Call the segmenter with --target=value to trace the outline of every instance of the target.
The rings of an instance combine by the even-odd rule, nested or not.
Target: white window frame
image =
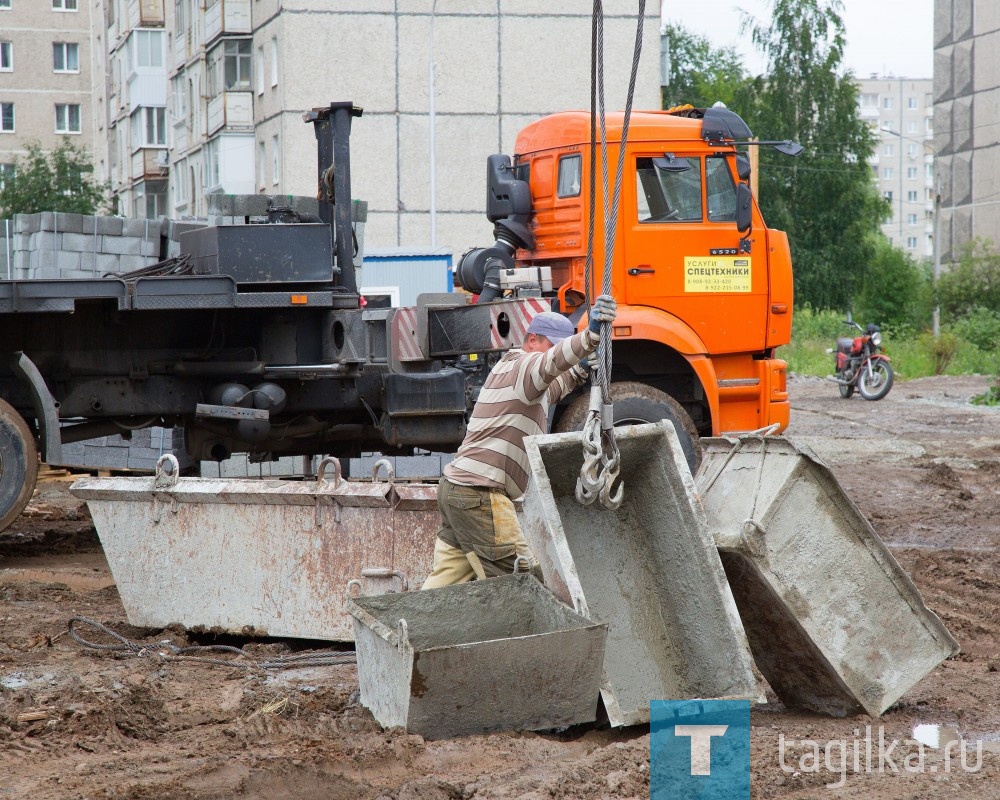
[[[391,307],[396,308],[400,306],[400,290],[399,286],[376,286],[372,287],[363,287],[358,290],[359,294],[364,297],[382,295],[390,298]]]
[[[915,225],[918,223],[917,216],[914,212],[907,215],[907,225]]]
[[[78,135],[82,133],[82,110],[80,104],[62,103],[64,104],[55,104],[55,133],[69,135],[69,134]],[[77,117],[76,122],[78,127],[74,130],[71,126],[71,108],[76,108]]]
[[[0,190],[5,186],[6,177],[8,174],[12,177],[16,177],[16,164],[12,163],[0,163]]]
[[[883,173],[883,178],[890,181],[894,176],[894,172],[893,167],[889,166],[884,168]]]
[[[883,152],[885,156],[890,157],[894,156],[894,144],[886,142],[884,146],[884,150]]]
[[[258,96],[263,95],[265,87],[264,81],[265,61],[264,49],[262,45],[257,48],[256,89]]]
[[[908,109],[912,110],[916,110],[918,107],[918,101],[916,97],[908,97]]]
[[[14,133],[16,130],[16,113],[13,102],[0,102],[0,132],[5,133]],[[11,127],[7,128],[3,127],[4,107],[8,106],[10,107]]]
[[[918,198],[918,194],[916,190],[909,190],[907,193],[907,202],[919,202]]]
[[[884,110],[891,110],[893,107],[893,98],[890,96],[884,96],[882,106]]]
[[[221,80],[223,91],[249,91],[253,85],[253,77],[252,73],[253,67],[252,39],[233,39],[224,41],[222,48],[222,69]],[[234,59],[236,66],[235,80],[232,85],[228,85],[228,64],[230,59]],[[251,73],[243,79],[241,66],[245,65]],[[246,53],[240,53],[240,46],[245,44],[250,46],[250,51]]]
[[[278,46],[277,37],[272,37],[270,43],[271,67],[270,84],[272,89],[278,86],[279,79],[278,56]]]
[[[278,135],[272,135],[272,185],[278,185],[280,180],[280,141]]]
[[[80,71],[79,44],[74,42],[53,42],[53,72],[60,74],[79,74]],[[76,69],[69,68],[70,59],[69,56],[71,50],[75,50],[76,56]],[[61,49],[62,55],[63,68],[59,68],[56,64],[56,55]]]
[[[13,72],[13,42],[5,40],[0,42],[0,72]],[[6,51],[6,66],[4,66],[4,51]]]
[[[0,10],[11,10],[12,4],[12,0],[0,0]]]
[[[167,148],[167,121],[166,108],[158,106],[143,107],[141,139],[145,148]],[[152,141],[149,135],[151,122],[153,127],[154,139],[162,138],[162,141]]]
[[[257,165],[259,174],[257,181],[257,185],[262,189],[266,187],[266,145],[264,141],[258,141],[258,163]]]
[[[52,0],[52,10],[58,12],[78,12],[78,0]]]
[[[132,65],[132,71],[143,70],[161,70],[165,67],[166,61],[164,51],[164,34],[162,30],[144,29],[136,29],[132,31],[133,43],[129,53]],[[155,41],[159,43],[158,52],[158,64],[153,57],[154,50],[151,44]],[[141,63],[144,55],[150,63]]]
[[[918,247],[918,242],[917,237],[912,237],[907,237],[907,243],[906,245],[908,249],[914,250]]]

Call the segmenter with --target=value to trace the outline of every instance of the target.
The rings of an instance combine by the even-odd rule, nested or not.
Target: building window
[[[264,49],[261,45],[257,50],[257,91],[258,95],[262,95],[264,91],[264,72],[265,74]]]
[[[279,183],[280,175],[280,154],[279,137],[276,135],[272,137],[272,181],[275,186]]]
[[[894,155],[894,145],[891,143],[886,143],[884,146],[884,152],[883,150],[885,156],[890,156],[890,157]]]
[[[918,133],[918,124],[917,120],[912,119],[907,122],[907,133],[914,134]]]
[[[79,73],[79,46],[77,43],[55,42],[53,45],[53,70],[56,72]]]
[[[251,85],[251,40],[226,41],[224,45],[225,67],[225,82],[224,86],[225,90],[249,89]]]
[[[862,107],[871,108],[878,108],[878,95],[876,94],[866,93],[861,95],[861,103]]]
[[[883,194],[884,199],[890,202],[891,203],[893,199],[893,193],[890,189],[889,191],[884,191]]]
[[[893,108],[893,100],[891,96],[887,96],[883,98],[883,109],[889,110]]]
[[[893,179],[894,171],[892,167],[885,167],[883,173],[884,179]]]
[[[257,183],[259,187],[264,188],[266,181],[265,171],[266,169],[266,152],[265,143],[261,141],[262,142],[258,142],[258,161],[257,168],[258,174]]]
[[[272,87],[277,87],[279,78],[278,73],[278,43],[276,37],[272,37],[270,44],[271,70],[270,83]]]
[[[56,104],[55,109],[55,132],[64,134],[71,133],[81,133],[80,104]]]
[[[138,109],[133,113],[131,123],[133,150],[149,147],[161,147],[166,145],[166,109],[162,107],[143,107]]]
[[[934,177],[933,164],[926,164],[926,180],[933,180]]]
[[[204,157],[205,177],[204,181],[206,190],[209,190],[221,184],[220,155],[219,139],[213,139],[206,143],[204,150]]]
[[[166,207],[166,181],[145,181],[136,187],[133,204],[134,216],[138,218],[155,219],[165,215]]]
[[[9,41],[0,41],[0,71],[13,71],[13,62],[12,43]]]
[[[52,9],[55,11],[72,11],[74,12],[78,10],[78,0],[52,0]]]
[[[11,0],[0,0],[0,10],[7,10],[11,9]]]
[[[916,249],[917,245],[917,237],[907,237],[906,244],[907,248],[911,250]]]
[[[917,216],[914,212],[907,215],[907,224],[912,225],[917,225]]]
[[[907,167],[907,179],[917,179],[917,167]]]
[[[916,97],[909,97],[907,102],[908,104],[908,109],[912,110],[916,110],[918,107],[918,101]]]
[[[132,32],[135,38],[134,53],[136,67],[143,68],[161,68],[164,64],[162,39],[163,35],[162,31],[145,30],[137,30]]]
[[[907,191],[907,202],[918,202],[918,192],[914,190]]]
[[[16,176],[16,165],[12,163],[0,163],[0,189],[3,189],[7,180],[12,179]]]

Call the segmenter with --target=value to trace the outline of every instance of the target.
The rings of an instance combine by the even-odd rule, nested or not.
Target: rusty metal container
[[[650,700],[709,698],[756,699],[757,692],[747,640],[715,546],[696,497],[692,476],[672,425],[663,423],[616,428],[625,494],[619,509],[580,505],[575,498],[575,486],[584,456],[579,432],[530,437],[526,441],[531,478],[520,517],[524,533],[540,563],[547,586],[581,615],[610,623],[601,694],[611,723],[615,726],[648,723]]]
[[[917,589],[830,471],[812,452],[784,437],[748,435],[736,438],[702,439],[704,458],[697,477],[698,489],[759,669],[785,705],[840,716],[862,712],[877,717],[946,658],[958,652],[958,646],[938,617],[926,607]]]
[[[582,617],[558,601],[532,575],[518,574],[425,591],[348,599],[348,610],[354,616],[360,699],[384,728],[403,726],[410,732],[434,739],[504,730],[539,730],[595,720],[607,626]]]
[[[435,485],[394,483],[388,462],[377,463],[371,483],[343,480],[337,460],[327,459],[320,465],[315,482],[177,478],[177,464],[167,455],[158,463],[155,477],[80,478],[71,487],[72,494],[86,500],[130,623],[141,627],[164,627],[171,624],[245,634],[351,641],[354,630],[342,589],[351,580],[362,580],[366,594],[404,590],[423,581],[432,569],[434,542],[439,525]],[[381,469],[388,470],[388,479],[378,480]]]

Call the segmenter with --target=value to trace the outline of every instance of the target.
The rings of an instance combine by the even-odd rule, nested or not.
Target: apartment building
[[[934,253],[935,175],[933,145],[933,109],[932,80],[874,76],[859,82],[859,111],[880,139],[877,149],[870,161],[879,190],[891,205],[893,217],[882,225],[882,231],[892,244],[917,258],[932,258]]]
[[[110,65],[109,102],[110,170],[125,207],[137,215],[205,216],[211,192],[315,195],[316,150],[312,127],[301,120],[306,110],[349,99],[366,110],[353,124],[353,195],[370,202],[366,242],[375,247],[442,245],[457,250],[491,240],[491,226],[485,218],[485,159],[491,153],[512,151],[517,131],[528,122],[553,111],[589,107],[590,8],[569,0],[538,4],[522,0],[459,3],[455,0],[188,0],[94,0],[105,7]],[[608,107],[619,108],[624,104],[636,24],[632,0],[605,1]],[[659,107],[658,9],[645,19],[644,54],[634,107]],[[161,110],[166,102],[164,139]],[[558,55],[550,43],[561,41]]]
[[[45,149],[53,149],[63,137],[69,137],[72,143],[93,153],[95,139],[93,89],[94,77],[99,74],[91,44],[92,10],[88,0],[0,0],[0,181],[12,168],[16,158],[25,154],[27,143],[37,142]]]
[[[941,189],[940,213],[942,263],[957,261],[965,245],[975,238],[988,239],[1000,247],[1000,149],[997,145],[1000,132],[1000,4],[981,0],[935,0],[934,43],[935,148]]]

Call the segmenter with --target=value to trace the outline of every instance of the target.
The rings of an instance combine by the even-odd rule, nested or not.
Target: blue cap
[[[554,345],[575,333],[575,328],[568,318],[556,312],[548,311],[539,314],[533,318],[527,329],[527,333],[532,333],[543,336],[550,340]]]

